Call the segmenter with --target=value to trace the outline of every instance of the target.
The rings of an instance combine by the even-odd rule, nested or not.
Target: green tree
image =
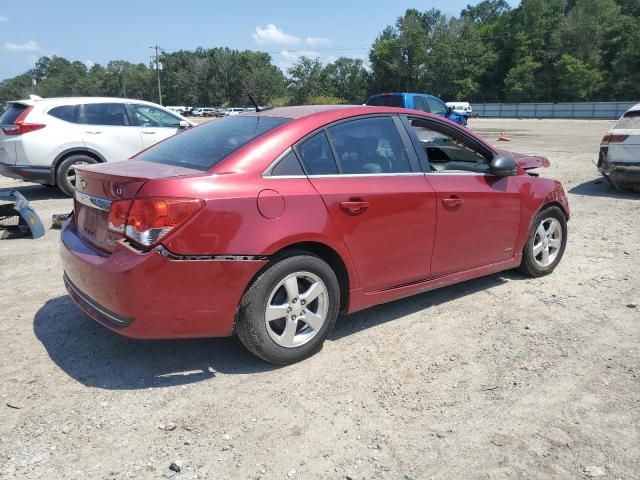
[[[288,71],[290,77],[288,86],[291,93],[293,104],[304,104],[313,97],[332,95],[332,92],[327,87],[322,65],[318,58],[312,59],[303,55]]]
[[[559,60],[557,65],[558,91],[558,101],[591,101],[600,85],[601,77],[599,72],[580,60],[568,54],[564,54]]]
[[[344,99],[347,103],[358,104],[362,103],[366,100],[368,79],[368,73],[361,59],[356,59],[341,57],[324,67],[323,75],[328,84],[328,88],[334,96]]]

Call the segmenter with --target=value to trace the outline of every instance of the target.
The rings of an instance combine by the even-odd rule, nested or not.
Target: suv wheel
[[[291,364],[309,357],[320,350],[324,341],[334,326],[338,313],[340,301],[340,291],[337,278],[331,267],[321,259],[305,252],[297,252],[273,263],[254,280],[244,295],[239,308],[236,329],[238,336],[247,349],[257,356],[269,362],[277,364]]]
[[[56,172],[56,185],[62,192],[68,196],[73,196],[75,188],[75,166],[83,164],[92,164],[97,163],[94,158],[83,154],[75,154],[64,159],[58,166]]]

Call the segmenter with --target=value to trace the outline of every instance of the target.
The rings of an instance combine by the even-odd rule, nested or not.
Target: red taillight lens
[[[628,137],[628,135],[618,134],[606,134],[603,138],[602,142],[603,144],[614,143],[620,143],[625,141]]]
[[[24,121],[33,108],[32,106],[29,106],[21,113],[12,126],[4,127],[3,131],[5,135],[22,135],[22,134],[38,130],[43,128],[47,125],[36,123],[28,123]]]
[[[108,229],[115,232],[124,234],[127,217],[127,214],[132,203],[132,200],[123,200],[119,201],[112,202],[109,212],[108,223]]]
[[[129,208],[126,217],[126,224],[124,232],[127,237],[137,243],[149,247],[155,245],[168,233],[183,224],[205,205],[205,201],[198,199],[176,198],[140,198],[133,201]],[[113,202],[111,209],[125,209],[126,205],[116,205],[123,202]],[[118,221],[120,214],[116,215],[114,210],[114,221]],[[111,210],[109,218],[111,225]]]

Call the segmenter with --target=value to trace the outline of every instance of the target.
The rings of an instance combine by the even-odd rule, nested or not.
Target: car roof
[[[636,111],[640,111],[640,103],[638,103],[627,110],[627,112]]]
[[[159,106],[157,104],[143,100],[115,97],[53,97],[49,98],[27,99],[9,101],[9,103],[18,103],[33,106],[38,104],[55,105],[62,105],[88,103],[137,103],[155,106]]]

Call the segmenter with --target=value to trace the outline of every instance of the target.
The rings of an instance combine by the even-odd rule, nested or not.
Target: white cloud
[[[308,36],[305,40],[306,44],[312,47],[324,46],[331,45],[331,41],[329,38],[325,37],[318,37]]]
[[[256,26],[255,33],[251,34],[257,44],[270,44],[293,45],[297,44],[301,41],[299,38],[285,33],[273,24],[268,24],[265,29],[260,26]]]
[[[4,22],[8,22],[8,17],[4,16],[0,16],[0,23]]]
[[[83,62],[87,69],[91,69],[95,64],[94,60],[88,59]]]
[[[32,40],[19,44],[20,43],[5,42],[4,47],[9,50],[16,51],[36,51],[40,49],[40,48],[36,41]]]

